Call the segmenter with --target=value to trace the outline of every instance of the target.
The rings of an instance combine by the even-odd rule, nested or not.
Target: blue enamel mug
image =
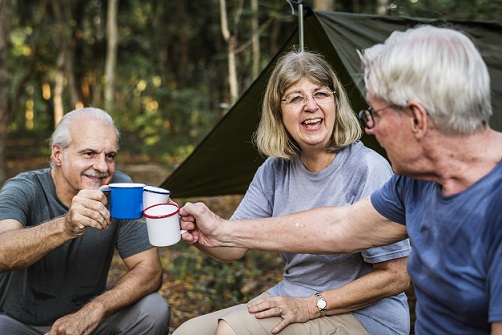
[[[142,217],[143,205],[143,191],[146,184],[136,183],[110,183],[108,188],[101,190],[104,192],[110,192],[110,197],[109,195],[111,217],[115,219],[138,219]]]

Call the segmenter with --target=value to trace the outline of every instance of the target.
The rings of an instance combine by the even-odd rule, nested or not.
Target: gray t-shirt
[[[332,163],[320,172],[310,173],[298,159],[291,161],[275,158],[268,158],[258,170],[242,201],[233,215],[231,219],[257,218],[279,216],[323,206],[344,206],[352,204],[367,196],[380,187],[391,177],[392,173],[390,166],[384,158],[365,146],[359,141],[338,152]],[[284,279],[268,291],[273,296],[284,296],[303,297],[342,286],[372,271],[372,264],[408,256],[411,250],[408,239],[391,245],[366,250],[360,253],[323,255],[280,253],[285,262]],[[372,305],[352,313],[371,334],[408,334],[410,329],[407,297],[403,294],[383,299]]]
[[[145,224],[132,220],[113,220],[109,229],[102,232],[89,227],[85,234],[67,242],[49,253],[30,267],[16,271],[0,273],[0,311],[26,324],[37,325],[50,325],[58,318],[76,311],[93,298],[105,290],[108,273],[114,252],[116,247],[123,259],[153,247],[149,243]],[[22,173],[7,181],[0,192],[0,220],[9,219],[16,219],[26,227],[35,226],[67,213],[68,208],[60,202],[56,195],[55,187],[48,168]],[[116,172],[112,182],[130,182],[131,178],[120,172]]]

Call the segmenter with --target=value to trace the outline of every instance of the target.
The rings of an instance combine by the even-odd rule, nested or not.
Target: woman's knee
[[[216,331],[218,324],[219,320],[231,313],[236,311],[243,310],[247,311],[247,308],[245,304],[240,304],[207,314],[194,318],[185,322],[179,327],[175,331],[172,335],[191,335],[195,334],[200,335],[214,335]]]
[[[173,333],[173,335],[191,335],[195,334],[206,335],[214,335],[216,330],[217,324],[217,318],[213,318],[211,314],[205,314],[207,315],[200,316],[186,321],[177,328]]]

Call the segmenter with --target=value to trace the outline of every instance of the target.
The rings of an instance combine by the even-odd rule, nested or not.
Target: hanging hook
[[[295,15],[295,10],[293,4],[293,3],[297,5],[302,5],[303,3],[303,1],[301,0],[296,1],[288,0],[284,0],[290,5],[292,12],[291,16],[292,15]]]
[[[286,2],[290,5],[292,12],[291,16],[292,15],[294,15],[295,11],[294,10],[293,3],[292,5],[291,0],[286,0]]]

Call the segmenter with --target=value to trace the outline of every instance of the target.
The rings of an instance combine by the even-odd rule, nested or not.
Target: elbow
[[[396,295],[404,292],[408,290],[412,284],[409,275],[407,271],[407,257],[395,259],[386,263],[385,268],[381,273],[383,281],[385,284],[386,291],[385,295],[390,296]]]
[[[397,294],[407,291],[410,288],[411,284],[411,279],[406,269],[406,267],[403,268],[398,270],[397,270],[392,273],[391,279],[392,283],[389,287],[392,287],[392,294],[396,295]]]
[[[397,283],[397,290],[396,288],[397,293],[396,294],[404,292],[408,290],[411,286],[411,280],[407,272],[404,274],[403,274],[398,278]]]
[[[217,261],[223,264],[230,264],[235,260],[226,259],[211,257],[212,258]]]
[[[213,248],[203,247],[199,245],[195,245],[198,249],[213,259],[224,264],[229,264],[233,262],[243,258],[247,252],[247,249],[243,248],[218,247]]]
[[[142,270],[136,271],[136,273],[140,272],[141,273],[138,277],[137,284],[141,287],[141,291],[145,294],[149,294],[160,290],[162,286],[164,274],[163,270],[161,266],[157,267],[158,266],[151,266],[148,270],[144,269]],[[119,280],[115,285],[123,279],[124,277],[118,279]]]
[[[28,264],[25,260],[21,259],[16,260],[10,259],[4,254],[0,254],[0,272],[8,272],[20,270],[25,268],[29,266],[31,264]]]
[[[389,278],[386,286],[386,289],[384,295],[386,297],[394,296],[402,293],[407,291],[410,287],[411,285],[411,281],[408,275],[407,274],[405,275],[391,276],[393,277]]]
[[[144,276],[143,283],[144,287],[149,293],[156,292],[161,289],[164,275],[164,271],[160,262],[157,264],[153,264],[149,266],[147,272],[144,268]]]
[[[3,254],[0,254],[0,273],[12,271],[11,267],[10,267],[5,258]]]
[[[161,289],[163,280],[163,272],[162,267],[159,272],[154,278],[156,278],[157,279],[153,281],[154,286],[155,284],[153,291],[155,292]]]
[[[225,264],[229,264],[242,258],[243,257],[230,257],[220,256],[210,255],[210,257],[219,262]]]

